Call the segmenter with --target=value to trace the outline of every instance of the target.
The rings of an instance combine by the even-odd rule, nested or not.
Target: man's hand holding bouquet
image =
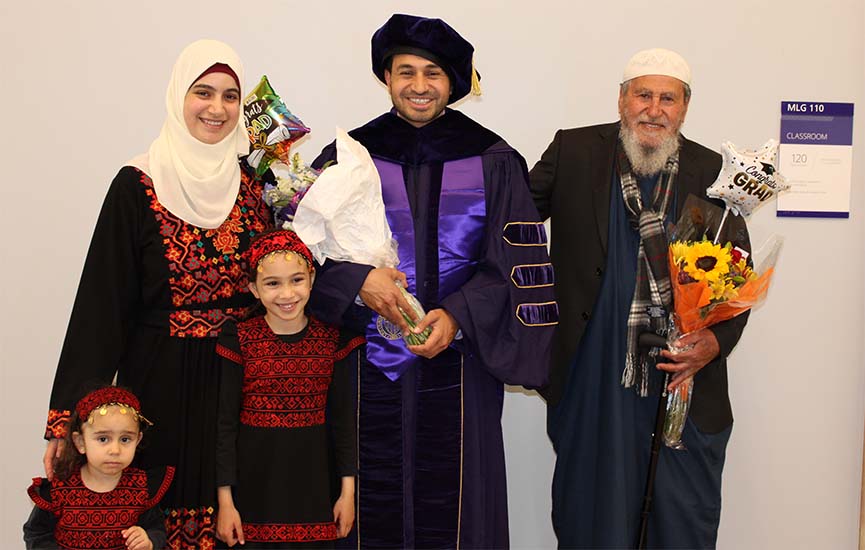
[[[788,187],[773,167],[778,143],[771,139],[758,151],[739,151],[729,142],[722,143],[723,167],[717,179],[707,191],[707,196],[725,201],[725,209],[691,196],[685,202],[680,219],[671,233],[668,257],[673,298],[671,329],[667,336],[667,349],[661,352],[662,356],[675,362],[694,354],[694,366],[659,363],[667,371],[679,369],[667,383],[669,390],[663,435],[665,444],[671,448],[684,449],[681,438],[689,409],[693,388],[693,375],[719,352],[715,338],[699,338],[700,331],[748,311],[764,299],[769,287],[782,242],[780,237],[772,236],[753,257],[743,244],[722,240],[729,213],[744,217]]]

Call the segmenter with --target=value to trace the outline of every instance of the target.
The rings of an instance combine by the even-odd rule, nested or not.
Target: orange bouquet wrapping
[[[669,262],[672,285],[675,322],[681,333],[686,334],[732,318],[746,311],[761,301],[766,295],[774,270],[774,266],[767,267],[759,274],[753,271],[739,250],[712,244],[707,241],[692,243],[677,241],[670,245]],[[702,271],[703,278],[698,279],[693,276],[693,271]],[[706,275],[712,276],[713,268],[717,273],[717,278],[707,279]],[[709,253],[705,256],[698,256],[700,249]],[[712,268],[705,270],[699,266],[707,267],[714,262]],[[717,264],[727,261],[727,265],[722,267]],[[697,259],[689,264],[689,256]]]

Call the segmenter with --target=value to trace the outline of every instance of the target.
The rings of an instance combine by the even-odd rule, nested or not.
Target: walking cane
[[[669,372],[664,377],[663,387],[659,399],[656,413],[654,429],[652,437],[650,458],[641,513],[639,533],[636,548],[640,550],[646,548],[648,524],[652,504],[654,484],[659,460],[664,422],[666,414],[666,404],[668,392],[667,387],[669,380]],[[638,345],[644,348],[658,347],[663,349],[667,347],[666,338],[651,332],[645,332],[639,335]]]

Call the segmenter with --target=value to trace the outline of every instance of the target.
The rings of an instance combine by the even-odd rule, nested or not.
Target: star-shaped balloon
[[[775,166],[778,144],[777,140],[771,139],[757,150],[736,150],[735,145],[728,141],[721,144],[723,160],[722,169],[714,183],[707,190],[707,196],[720,199],[736,214],[740,214],[747,217],[759,206],[768,202],[780,192],[789,188],[784,178],[777,170]]]
[[[280,97],[275,93],[265,75],[258,84],[244,100],[244,120],[252,147],[246,162],[256,170],[256,176],[264,173],[274,161],[280,161],[285,165],[290,165],[290,149],[292,144],[310,131],[286,106]]]

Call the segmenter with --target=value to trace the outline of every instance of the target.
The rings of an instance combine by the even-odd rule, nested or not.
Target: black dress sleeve
[[[126,346],[131,324],[134,320],[141,292],[140,273],[141,226],[144,209],[144,187],[140,184],[141,172],[131,167],[123,167],[110,185],[97,221],[86,258],[56,372],[50,402],[49,423],[44,437],[63,437],[69,414],[82,390],[97,383],[111,384]]]
[[[333,452],[335,474],[338,478],[357,475],[357,424],[356,420],[357,404],[355,381],[357,355],[350,353],[364,343],[364,338],[348,330],[341,330],[334,363],[333,376],[328,395],[327,419]]]
[[[153,546],[154,550],[166,548],[167,542],[167,536],[165,528],[165,517],[159,506],[156,506],[144,512],[139,518],[137,525],[144,529]]]
[[[242,400],[242,389],[244,369],[238,338],[236,323],[229,321],[223,327],[220,333],[216,350],[221,359],[220,366],[219,404],[217,418],[216,469],[217,487],[235,485],[237,478],[237,441],[240,411]]]
[[[48,479],[34,479],[34,483],[27,491],[36,503],[23,527],[23,534],[26,549],[58,549],[54,534],[57,518],[54,513],[44,508],[50,507],[51,497],[51,485]]]
[[[40,550],[55,549],[59,548],[54,537],[54,531],[57,521],[56,516],[49,512],[34,506],[31,513],[23,527],[25,546],[27,550]]]

